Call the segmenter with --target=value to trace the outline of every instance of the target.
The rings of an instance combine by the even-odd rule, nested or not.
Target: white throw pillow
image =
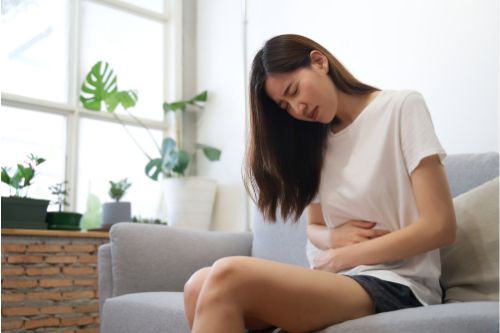
[[[498,301],[499,293],[499,178],[497,177],[453,199],[458,228],[456,242],[452,245],[441,249],[442,274],[441,282],[445,290],[444,303],[472,301]]]

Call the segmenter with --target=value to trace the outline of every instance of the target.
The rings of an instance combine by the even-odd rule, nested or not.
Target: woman
[[[289,332],[306,332],[313,331],[344,321],[380,312],[441,302],[439,248],[454,241],[456,224],[451,196],[442,161],[446,155],[435,135],[431,120],[421,94],[409,91],[381,91],[358,81],[323,47],[314,41],[298,35],[282,35],[270,39],[256,55],[253,64],[250,83],[251,117],[250,141],[247,152],[245,181],[248,191],[253,193],[256,204],[267,220],[275,221],[278,207],[282,218],[294,217],[296,221],[307,206],[309,241],[322,251],[312,261],[312,270],[250,257],[228,257],[196,272],[185,285],[185,303],[186,315],[193,332],[244,332],[245,328],[256,330],[277,327]]]

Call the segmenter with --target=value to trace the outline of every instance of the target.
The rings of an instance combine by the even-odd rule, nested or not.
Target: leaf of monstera
[[[100,111],[102,107],[102,102],[111,95],[117,91],[117,78],[110,66],[107,62],[100,61],[95,64],[87,75],[85,80],[81,86],[81,91],[80,100],[84,108],[96,111]]]
[[[213,147],[202,144],[197,143],[196,146],[197,149],[202,149],[203,152],[206,157],[211,161],[216,161],[220,159],[221,154],[221,150],[218,149]]]
[[[158,180],[158,177],[162,171],[162,160],[159,158],[155,159],[153,159],[148,162],[145,168],[145,172],[148,177],[156,181]]]
[[[167,103],[166,102],[163,104],[163,108],[165,112],[172,111],[180,110],[185,111],[187,105],[185,101],[177,101],[179,102]]]
[[[191,99],[190,101],[193,102],[197,101],[200,102],[206,102],[207,100],[207,92],[206,90]]]
[[[187,152],[183,150],[182,150],[178,152],[178,158],[177,163],[173,169],[173,171],[179,174],[184,175],[184,171],[185,171],[189,163],[189,156]]]
[[[176,166],[178,164],[179,154],[176,147],[176,141],[171,138],[168,138],[168,137],[163,140],[162,145],[161,153],[162,159],[162,163],[165,168],[169,170],[173,170]]]
[[[135,106],[138,99],[137,91],[133,90],[129,90],[127,91],[116,91],[105,98],[106,110],[108,112],[114,112],[119,103],[122,105],[124,109]]]

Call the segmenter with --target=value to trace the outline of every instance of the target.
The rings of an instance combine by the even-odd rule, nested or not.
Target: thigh
[[[317,330],[336,323],[369,315],[374,313],[374,305],[370,296],[359,283],[348,277],[333,273],[305,268],[252,257],[231,257],[222,259],[221,263],[227,271],[221,275],[231,279],[231,283],[235,288],[235,300],[244,310],[246,315],[292,332],[304,332]]]

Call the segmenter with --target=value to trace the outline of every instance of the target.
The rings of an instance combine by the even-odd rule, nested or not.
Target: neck
[[[338,100],[338,104],[337,113],[332,122],[332,125],[335,126],[344,128],[345,127],[352,123],[363,110],[376,96],[380,92],[376,91],[371,92],[361,95],[350,95],[338,90],[337,92]]]

